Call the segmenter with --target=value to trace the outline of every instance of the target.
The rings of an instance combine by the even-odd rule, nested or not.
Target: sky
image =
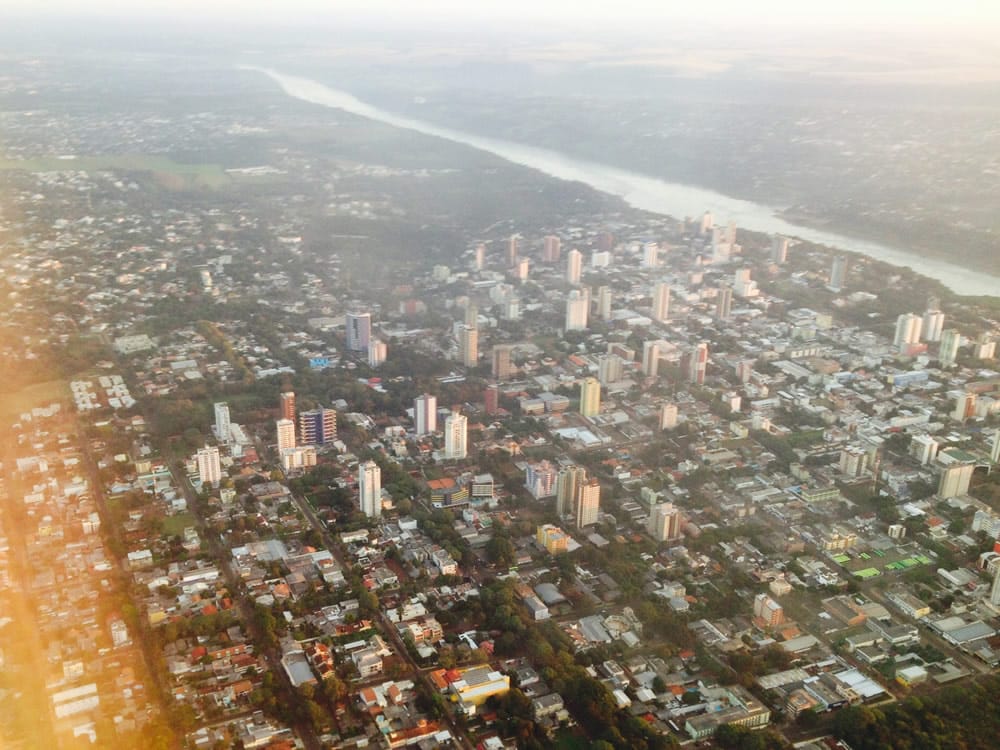
[[[569,26],[597,28],[638,26],[666,27],[678,23],[734,23],[759,26],[836,24],[841,25],[1000,25],[1000,3],[995,0],[791,0],[700,0],[694,3],[671,0],[459,0],[145,0],[86,0],[4,0],[2,13],[22,15],[109,15],[122,20],[158,16],[196,23],[228,17],[242,22],[288,20],[305,13],[313,20],[320,19],[422,25],[430,23],[474,27],[479,25],[541,23],[555,27]]]

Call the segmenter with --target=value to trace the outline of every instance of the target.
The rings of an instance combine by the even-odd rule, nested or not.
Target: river
[[[758,232],[776,233],[861,254],[898,266],[906,266],[923,275],[938,280],[954,292],[964,295],[1000,295],[1000,277],[917,254],[909,251],[792,223],[779,216],[776,208],[727,196],[710,190],[674,183],[611,166],[569,156],[550,150],[467,133],[386,111],[366,103],[351,94],[308,79],[261,68],[248,68],[267,75],[279,85],[287,95],[308,102],[341,110],[387,124],[442,138],[481,150],[560,179],[578,181],[600,191],[619,196],[633,207],[676,218],[697,217],[710,210],[717,222],[735,221],[739,227]]]

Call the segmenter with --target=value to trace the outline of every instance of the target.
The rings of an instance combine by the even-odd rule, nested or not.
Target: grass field
[[[215,188],[231,183],[231,179],[220,164],[191,164],[176,162],[164,156],[133,154],[125,155],[85,156],[70,158],[46,157],[22,160],[10,160],[0,159],[0,170],[13,170],[17,169],[33,172],[60,171],[84,171],[119,170],[149,172],[164,185],[171,188],[182,188],[188,186]]]
[[[178,513],[178,514],[165,517],[163,527],[164,533],[170,536],[181,535],[185,527],[196,525],[195,517],[189,512]]]
[[[46,406],[54,402],[65,401],[69,400],[69,389],[66,381],[59,379],[30,385],[14,392],[0,392],[0,418],[6,422],[15,419],[22,413],[34,407]]]

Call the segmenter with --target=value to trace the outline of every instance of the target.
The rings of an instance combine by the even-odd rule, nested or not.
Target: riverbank
[[[721,224],[733,219],[740,228],[771,234],[781,234],[819,245],[861,254],[895,266],[905,267],[940,282],[958,295],[997,296],[1000,292],[1000,277],[975,269],[959,266],[945,260],[874,242],[852,238],[832,231],[792,223],[781,217],[781,209],[731,197],[706,189],[673,183],[614,167],[571,157],[549,150],[463,132],[386,111],[365,102],[347,92],[331,88],[313,80],[260,68],[246,68],[271,77],[288,96],[472,147],[560,179],[581,182],[599,191],[618,196],[635,208],[673,217],[699,216],[707,209]]]

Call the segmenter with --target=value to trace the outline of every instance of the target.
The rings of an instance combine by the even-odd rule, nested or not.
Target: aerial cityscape
[[[789,103],[809,135],[800,160],[781,167],[788,124],[764,122],[775,97],[690,82],[621,109],[623,62],[582,96],[566,88],[585,72],[545,69],[528,85],[520,65],[458,63],[445,75],[408,47],[393,62],[334,52],[332,41],[269,49],[266,37],[205,52],[167,33],[114,48],[99,34],[77,52],[10,31],[0,68],[0,748],[292,749],[349,748],[676,748],[851,750],[994,747],[1000,731],[1000,287],[998,73],[976,108],[957,103],[970,93],[875,109]],[[656,196],[688,191],[678,202],[655,208]],[[750,124],[721,113],[742,106]]]

